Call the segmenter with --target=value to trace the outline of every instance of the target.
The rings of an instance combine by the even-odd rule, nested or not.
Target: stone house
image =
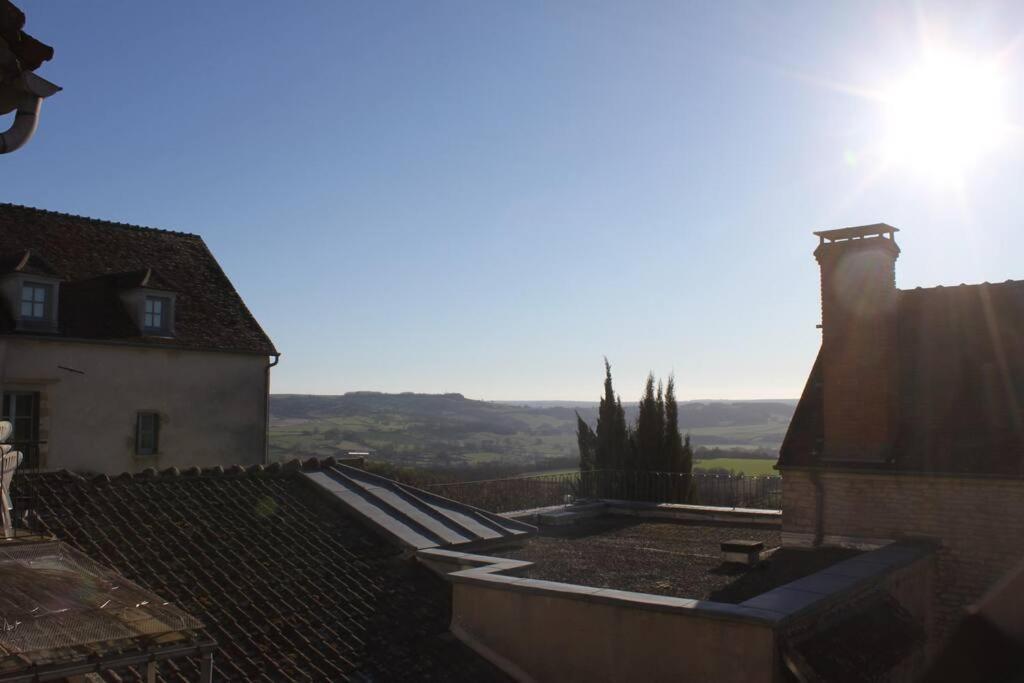
[[[783,543],[798,546],[837,545],[869,547],[895,539],[926,538],[939,543],[930,617],[933,646],[944,638],[963,610],[1024,557],[1024,281],[901,290],[895,287],[895,263],[900,253],[891,225],[879,224],[814,233],[821,239],[815,254],[821,268],[822,344],[781,449],[778,467],[783,476]]]
[[[27,456],[23,467],[115,473],[182,465],[254,464],[266,458],[269,378],[279,352],[246,307],[204,242],[198,235],[125,225],[3,203],[0,207],[0,382],[3,398],[2,417],[14,423],[13,443]]]

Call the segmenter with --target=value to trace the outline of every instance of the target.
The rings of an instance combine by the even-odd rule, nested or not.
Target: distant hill
[[[571,462],[576,456],[576,411],[593,426],[596,422],[598,403],[550,401],[494,402],[469,399],[458,393],[439,394],[352,392],[341,395],[308,395],[276,394],[271,397],[271,449],[275,458],[335,454],[355,450],[372,450],[376,459],[407,465],[454,465],[495,462],[542,467],[555,462]],[[680,427],[691,434],[695,446],[777,450],[793,413],[796,400],[749,401],[707,401],[687,402],[680,404]],[[636,403],[625,405],[629,420],[635,419]]]
[[[544,408],[551,407],[586,408],[591,407],[596,408],[600,403],[596,401],[536,400],[507,400],[503,401],[493,401],[496,403],[510,405]],[[722,399],[698,399],[696,400],[679,401],[680,404],[718,404],[722,403],[729,404],[756,403],[762,404],[767,403],[781,403],[795,407],[799,399],[746,399],[742,400]]]

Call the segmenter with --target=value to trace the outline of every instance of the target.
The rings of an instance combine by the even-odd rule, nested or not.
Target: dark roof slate
[[[967,285],[900,291],[898,301],[899,377],[898,438],[894,445],[895,461],[887,465],[896,470],[1012,476],[1024,476],[1024,280],[994,284]],[[816,361],[780,451],[779,467],[817,465],[824,433],[820,362]]]
[[[18,252],[0,256],[0,274],[18,273],[40,275],[48,277],[58,277],[57,273],[48,263],[37,254],[29,250],[22,250]]]
[[[9,204],[0,204],[0,243],[9,254],[24,254],[26,250],[40,257],[56,276],[63,278],[58,315],[59,337],[134,343],[204,350],[231,351],[271,355],[277,353],[271,341],[252,315],[199,235],[121,224]],[[142,335],[122,305],[119,294],[127,286],[144,286],[176,292],[174,339],[160,339]],[[12,312],[4,310],[0,316],[0,333],[13,333]]]
[[[942,683],[953,681],[960,683],[983,683],[995,681],[1024,681],[1024,615],[1024,561],[997,583],[977,602],[967,608],[965,614],[929,666],[927,673],[919,679],[923,683]]]
[[[144,269],[117,274],[110,276],[113,281],[114,286],[122,289],[141,288],[172,291],[177,287],[167,279],[161,276],[157,270],[152,268]]]
[[[373,535],[299,476],[296,467],[234,469],[86,478],[67,473],[17,474],[13,494],[28,498],[42,528],[200,619],[220,645],[214,659],[216,680],[306,681],[317,680],[395,681],[399,680],[470,681],[507,680],[502,674],[448,633],[451,588],[442,580]],[[197,680],[198,660],[160,664],[163,680]],[[123,677],[138,680],[140,671],[127,671]]]
[[[784,646],[797,656],[792,659],[806,680],[846,683],[889,680],[912,655],[919,652],[925,640],[925,633],[921,624],[891,595],[883,591],[875,591],[844,605],[842,609],[817,618],[809,634]],[[898,675],[893,680],[902,680]]]

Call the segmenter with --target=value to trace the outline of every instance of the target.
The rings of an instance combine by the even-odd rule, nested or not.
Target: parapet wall
[[[737,605],[600,588],[518,577],[531,563],[440,549],[421,550],[416,559],[451,581],[453,589],[452,632],[465,643],[518,681],[698,681],[772,683],[785,680],[780,645],[794,626],[813,631],[819,612],[843,608],[851,597],[878,588],[889,590],[918,619],[923,608],[914,586],[922,583],[921,567],[925,567],[932,549],[911,544],[892,544],[762,594]],[[891,680],[911,680],[901,676]]]
[[[519,578],[499,573],[492,567],[459,571],[449,577],[453,584],[452,631],[457,637],[518,681],[584,682],[641,680],[650,682],[688,680],[700,681],[768,683],[777,680],[776,642],[773,613],[740,606]],[[497,571],[515,572],[516,565],[529,564],[507,560],[498,562]],[[446,551],[421,551],[421,556]]]
[[[928,538],[938,544],[936,574],[931,590],[930,638],[934,647],[948,634],[966,606],[978,599],[989,586],[1014,567],[1024,554],[1024,480],[898,473],[785,469],[783,481],[783,544],[793,546],[811,546],[819,534],[824,544],[868,547],[899,539]]]

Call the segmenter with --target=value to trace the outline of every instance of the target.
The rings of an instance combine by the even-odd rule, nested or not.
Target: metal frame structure
[[[155,683],[157,662],[165,660],[196,656],[202,657],[201,675],[199,679],[200,683],[210,683],[213,679],[213,654],[217,647],[217,642],[210,637],[197,643],[166,646],[155,649],[146,649],[133,653],[116,655],[107,657],[101,656],[86,662],[32,666],[16,673],[0,675],[0,683],[30,683],[45,681],[59,680],[72,676],[94,673],[131,666],[146,665],[146,683]]]
[[[133,666],[145,667],[147,682],[155,683],[159,661],[189,657],[201,658],[199,681],[213,680],[213,654],[218,645],[198,619],[72,547],[48,537],[0,540],[0,674],[0,683],[61,680],[71,676],[103,672]]]

